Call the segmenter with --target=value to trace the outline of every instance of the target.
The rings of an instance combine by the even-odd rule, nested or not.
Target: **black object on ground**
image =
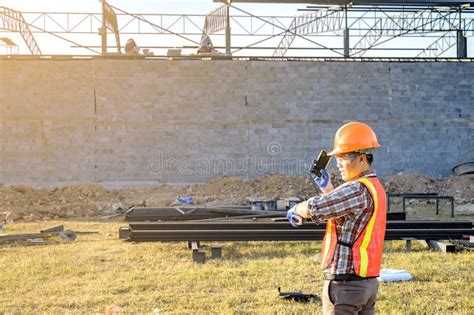
[[[281,288],[279,286],[278,289],[279,297],[280,299],[289,300],[293,300],[293,301],[305,303],[313,301],[320,301],[320,299],[317,295],[311,294],[307,294],[300,292],[281,292]]]

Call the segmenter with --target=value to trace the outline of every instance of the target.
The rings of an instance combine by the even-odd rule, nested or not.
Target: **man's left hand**
[[[292,227],[296,228],[304,223],[304,219],[296,212],[296,206],[294,206],[287,212],[287,216],[286,216]]]
[[[309,212],[308,205],[308,201],[304,201],[304,202],[299,203],[293,207],[297,215],[298,215],[304,219],[308,219],[311,217]]]

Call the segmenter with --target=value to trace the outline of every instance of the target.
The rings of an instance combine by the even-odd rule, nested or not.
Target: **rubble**
[[[282,198],[295,197],[306,198],[320,194],[307,175],[287,176],[280,174],[270,174],[265,176],[249,179],[229,176],[217,177],[204,184],[188,186],[174,186],[164,185],[139,189],[133,188],[110,190],[95,184],[85,184],[61,187],[50,190],[34,188],[26,185],[6,186],[0,184],[0,221],[11,223],[19,221],[29,221],[46,220],[71,217],[100,217],[107,214],[122,212],[133,206],[146,206],[151,207],[176,205],[176,196],[193,196],[193,204],[214,206],[219,205],[246,205],[250,198]],[[387,192],[392,193],[412,192],[417,193],[435,192],[441,195],[453,195],[457,205],[474,204],[474,174],[453,176],[437,179],[416,173],[412,174],[398,174],[382,178],[382,182]],[[331,177],[335,187],[343,182],[336,173],[331,173]]]

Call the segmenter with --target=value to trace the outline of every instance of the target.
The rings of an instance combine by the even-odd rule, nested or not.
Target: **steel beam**
[[[309,241],[322,240],[325,232],[324,230],[295,229],[290,229],[283,230],[279,229],[265,230],[132,230],[128,240],[137,242],[144,241]],[[421,229],[399,230],[387,229],[385,236],[385,240],[402,240],[408,238],[436,240],[458,239],[465,235],[474,235],[473,229]]]
[[[289,222],[254,222],[250,221],[244,222],[240,221],[228,222],[217,222],[212,222],[130,222],[129,226],[133,231],[144,230],[286,230],[290,228]],[[405,230],[422,229],[473,229],[473,224],[469,221],[387,221],[387,229]],[[307,222],[297,229],[300,230],[324,230],[326,225],[324,222],[318,225],[311,222]]]
[[[166,220],[170,221],[177,220],[198,220],[233,217],[240,217],[244,216],[251,217],[270,217],[277,218],[286,216],[286,211],[280,211],[251,210],[250,207],[191,207],[188,206],[184,207],[134,207],[127,211],[125,215],[126,221],[153,221]],[[406,220],[406,212],[391,212],[387,214],[387,220]]]
[[[101,53],[104,57],[107,53],[107,32],[105,14],[106,16],[106,0],[102,0],[102,22],[101,27],[99,30],[101,37]]]
[[[307,223],[296,229],[292,228],[288,223],[282,222],[190,222],[184,223],[180,222],[131,222],[127,231],[129,240],[138,241],[263,241],[322,240],[325,232],[325,224],[318,225]],[[398,221],[396,222],[388,222],[385,238],[387,240],[404,240],[408,239],[427,240],[436,240],[459,239],[466,235],[474,235],[473,224],[469,221]]]
[[[457,6],[461,5],[468,4],[474,5],[474,1],[452,1],[448,0],[436,1],[420,0],[416,1],[396,0],[391,0],[385,1],[381,0],[377,1],[371,0],[232,0],[232,2],[237,3],[261,3],[284,4],[310,4],[333,5],[346,5],[350,4],[355,5],[382,5],[389,6],[393,5],[416,6],[422,5],[443,6]],[[229,0],[214,0],[214,2],[220,2],[224,3]]]
[[[462,30],[458,30],[456,33],[457,37],[456,36],[457,50],[457,58],[466,58],[467,56],[467,39],[464,35]]]

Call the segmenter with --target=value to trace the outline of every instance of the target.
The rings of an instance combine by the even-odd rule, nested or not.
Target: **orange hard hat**
[[[330,155],[340,154],[359,151],[381,147],[377,140],[376,135],[372,128],[365,124],[360,122],[352,122],[341,126],[336,133],[334,139],[334,146],[332,151],[327,154]]]

